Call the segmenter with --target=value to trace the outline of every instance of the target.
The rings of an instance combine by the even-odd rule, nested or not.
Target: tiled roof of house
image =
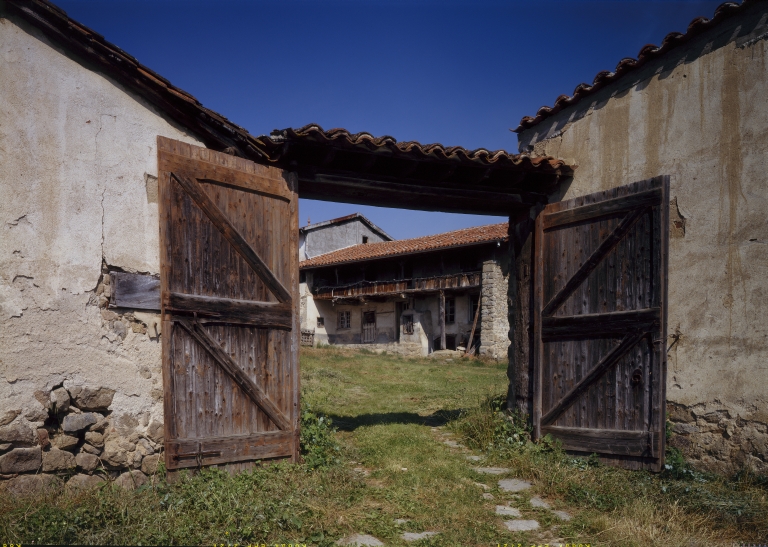
[[[386,240],[393,240],[393,238],[363,215],[359,213],[352,213],[352,214],[337,218],[313,224],[309,224],[299,229],[300,232],[307,232],[332,225],[341,224],[358,219],[369,227],[369,228],[378,233]]]
[[[508,222],[469,228],[429,236],[400,240],[356,245],[314,257],[300,263],[300,270],[324,266],[404,255],[498,241],[506,241],[508,237]]]
[[[542,106],[538,111],[535,117],[528,116],[522,117],[519,126],[512,131],[519,133],[538,124],[547,118],[556,114],[565,108],[573,105],[619,79],[625,75],[638,69],[650,61],[659,57],[726,20],[742,12],[747,8],[767,0],[743,0],[742,4],[731,2],[722,3],[716,10],[713,18],[699,17],[693,20],[687,28],[685,33],[673,32],[666,35],[659,47],[652,44],[645,45],[639,52],[637,59],[625,58],[620,61],[614,71],[601,71],[595,77],[592,85],[581,83],[575,89],[572,96],[560,95],[556,100],[553,106]]]

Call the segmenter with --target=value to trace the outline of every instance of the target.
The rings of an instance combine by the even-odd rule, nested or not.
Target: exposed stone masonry
[[[508,268],[497,259],[483,261],[481,284],[481,303],[479,325],[481,332],[481,342],[479,354],[495,358],[501,358],[506,357],[509,344],[509,325],[507,295],[508,289]]]
[[[754,416],[736,414],[717,403],[688,406],[669,402],[667,408],[672,427],[672,436],[669,442],[670,446],[680,449],[686,458],[698,467],[707,470],[721,472],[735,472],[746,467],[759,474],[768,474],[768,425]]]
[[[77,488],[89,487],[107,480],[114,480],[119,485],[130,488],[146,483],[149,476],[156,472],[163,451],[163,424],[152,420],[142,433],[137,419],[125,413],[114,420],[109,409],[115,392],[104,387],[76,386],[57,386],[49,392],[37,391],[34,396],[48,409],[43,427],[34,428],[20,417],[21,412],[17,410],[5,411],[0,418],[0,480],[4,480],[6,489],[17,494],[29,493],[62,484]]]

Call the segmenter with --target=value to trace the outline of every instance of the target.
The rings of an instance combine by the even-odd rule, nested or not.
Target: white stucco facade
[[[159,273],[156,138],[160,135],[192,143],[201,143],[145,102],[108,77],[52,44],[36,29],[0,11],[0,165],[0,220],[0,401],[0,413],[21,411],[16,420],[38,427],[46,415],[44,405],[34,394],[62,384],[106,387],[116,391],[110,409],[115,417],[125,413],[138,418],[140,428],[162,420],[161,344],[153,329],[143,334],[139,318],[151,323],[151,315],[120,317],[98,306],[110,289],[102,277],[103,265],[132,272]]]

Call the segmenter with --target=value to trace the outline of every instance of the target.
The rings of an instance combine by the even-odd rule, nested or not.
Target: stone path
[[[382,546],[385,544],[373,536],[365,534],[352,534],[354,535],[339,539],[336,543],[336,545],[345,546],[354,546],[377,547]]]
[[[526,490],[531,488],[532,484],[530,482],[518,479],[503,479],[498,482],[499,489],[506,492],[518,492]]]
[[[525,503],[525,494],[520,494],[532,488],[532,482],[516,478],[504,478],[497,481],[497,485],[501,492],[517,500],[509,502],[505,505],[495,505],[495,513],[500,516],[508,518],[502,522],[507,530],[514,532],[533,531],[541,529],[538,521],[533,519],[524,519],[522,511],[511,504]],[[464,452],[463,456],[469,462],[479,462],[483,460],[483,456],[467,453],[466,447],[451,439],[452,435],[432,427],[432,431],[441,435],[440,441],[452,449]],[[560,510],[552,510],[550,503],[538,496],[532,496],[528,501],[531,508],[541,510],[549,511],[562,521],[569,521],[572,517],[568,512]],[[504,475],[511,472],[510,468],[498,467],[472,467],[471,469],[477,473],[488,475]],[[405,532],[401,537],[406,541],[416,541],[437,534],[437,532],[425,532],[417,533]],[[483,500],[492,501],[496,498],[489,491],[491,487],[475,481],[475,485],[486,491],[482,493]]]
[[[550,509],[550,505],[546,502],[541,499],[541,498],[534,496],[529,501],[532,507],[538,508],[549,509]]]
[[[521,513],[518,509],[511,507],[507,506],[497,505],[495,510],[496,514],[503,516],[509,516],[517,518],[522,517]]]
[[[438,534],[438,532],[430,531],[426,531],[420,533],[406,532],[401,535],[402,539],[408,542],[416,541],[430,537]]]
[[[507,468],[495,467],[474,467],[473,470],[479,473],[483,474],[500,475],[508,473],[511,471]]]
[[[566,521],[570,521],[572,517],[571,516],[570,514],[565,511],[559,510],[553,510],[552,513],[556,515],[560,520]]]
[[[539,527],[539,523],[534,520],[508,520],[503,522],[509,531],[528,531],[537,530]]]

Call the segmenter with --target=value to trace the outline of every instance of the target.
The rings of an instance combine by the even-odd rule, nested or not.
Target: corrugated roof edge
[[[316,256],[300,263],[300,269],[306,269],[360,262],[370,260],[376,260],[443,250],[460,248],[491,243],[495,241],[508,241],[508,222],[461,229],[428,236],[368,244],[359,244]],[[454,243],[444,244],[437,243],[430,245],[430,240],[473,234],[479,234],[474,238],[460,239]],[[362,256],[349,256],[358,250],[365,250],[366,254]],[[488,234],[482,235],[481,231],[488,231]]]
[[[359,213],[352,213],[352,214],[337,218],[313,224],[310,224],[299,229],[300,232],[306,232],[329,225],[341,223],[358,218],[373,230],[381,235],[386,239],[391,241],[395,239],[388,234],[363,215]]]
[[[716,9],[713,18],[699,17],[694,19],[689,25],[685,33],[671,32],[663,39],[661,46],[649,44],[641,48],[637,59],[625,58],[619,62],[614,72],[606,71],[599,72],[595,77],[592,85],[581,83],[576,87],[572,96],[560,95],[556,100],[553,106],[542,106],[537,112],[535,117],[526,116],[521,119],[519,126],[511,131],[518,133],[533,127],[564,109],[577,103],[586,97],[595,93],[606,86],[620,79],[625,75],[638,69],[650,61],[663,55],[726,20],[740,13],[751,6],[768,0],[744,0],[741,4],[730,2],[723,3]]]

